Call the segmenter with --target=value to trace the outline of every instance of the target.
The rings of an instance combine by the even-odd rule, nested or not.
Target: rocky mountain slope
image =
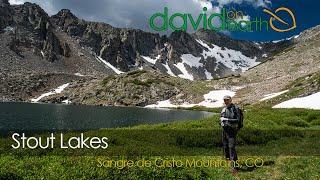
[[[269,55],[290,46],[292,41],[283,41],[276,43],[256,43],[248,41],[234,40],[222,34],[211,31],[200,30],[192,35],[185,32],[173,32],[169,37],[163,36],[161,37],[157,34],[148,33],[140,30],[115,28],[105,23],[88,22],[77,18],[70,11],[65,9],[51,17],[53,23],[60,27],[66,33],[77,40],[81,46],[88,47],[99,57],[110,65],[124,72],[137,69],[156,69],[165,74],[192,80],[197,79],[212,79],[215,77],[221,77],[232,74],[237,74],[250,68],[256,65]]]
[[[113,76],[109,76],[103,79],[95,79],[87,81],[79,80],[74,82],[61,93],[41,99],[42,102],[61,103],[64,101],[72,102],[74,104],[100,105],[107,106],[111,105],[128,106],[144,106],[168,99],[173,99],[177,103],[181,103],[185,101],[193,102],[202,101],[202,94],[212,88],[204,81],[200,81],[189,83],[191,81],[180,78],[164,75],[156,71],[137,70],[131,72]]]
[[[133,29],[115,28],[105,23],[89,22],[78,18],[65,8],[50,18],[37,4],[27,3],[20,5],[10,5],[7,0],[0,0],[0,6],[0,42],[2,59],[0,66],[2,72],[15,72],[32,71],[37,73],[47,72],[72,73],[78,73],[95,76],[113,74],[139,69],[156,69],[165,74],[192,80],[197,79],[211,79],[239,73],[258,64],[271,54],[291,45],[291,40],[277,43],[265,43],[261,44],[248,41],[234,40],[224,35],[211,31],[201,30],[191,35],[185,32],[174,32],[168,37]]]
[[[235,100],[244,104],[257,102],[266,94],[285,90],[287,86],[298,78],[319,71],[319,26],[306,31],[293,38],[281,41],[267,42],[255,42],[232,39],[228,36],[211,31],[200,30],[192,34],[184,32],[173,32],[169,37],[134,29],[116,28],[105,23],[91,22],[80,19],[65,9],[50,17],[37,4],[27,3],[20,5],[10,5],[7,0],[0,0],[0,70],[1,84],[0,101],[27,101],[66,83],[70,83],[63,93],[43,98],[42,102],[61,102],[67,100],[77,104],[112,105],[125,105],[144,106],[158,101],[170,99],[175,103],[197,103],[203,101],[203,95],[214,89],[229,89],[233,87],[244,87],[237,90]],[[195,81],[197,80],[212,80],[210,81]]]
[[[90,51],[81,48],[81,46],[73,39],[64,34],[56,25],[51,22],[51,18],[36,4],[26,3],[22,5],[16,5],[12,6],[5,0],[0,0],[0,27],[1,31],[0,36],[0,45],[1,49],[0,53],[1,57],[0,66],[1,72],[13,74],[24,73],[70,73],[68,74],[78,73],[94,75],[101,74],[108,74],[108,72],[101,64],[91,57]]]
[[[292,83],[296,82],[298,79],[305,78],[307,79],[319,73],[320,67],[320,25],[317,26],[302,32],[299,36],[294,39],[295,43],[292,47],[288,48],[281,52],[276,54],[267,61],[249,70],[242,74],[238,81],[237,85],[241,86],[241,85],[246,87],[242,89],[237,93],[237,98],[244,103],[257,103],[265,94],[275,93],[286,90],[290,90],[287,95],[291,93],[291,90],[294,90]],[[302,96],[309,93],[315,92],[315,89],[319,88],[319,84],[315,83],[308,83],[316,87],[303,87],[306,91],[296,94],[292,97]],[[310,88],[310,92],[306,90]]]
[[[78,83],[76,88],[71,87],[64,93],[42,100],[48,102],[61,102],[66,99],[68,99],[75,103],[85,104],[106,105],[134,105],[143,106],[165,100],[169,99],[175,104],[181,104],[186,102],[191,104],[203,101],[203,95],[213,90],[225,89],[235,91],[236,95],[234,101],[241,104],[266,103],[273,105],[291,98],[305,96],[319,91],[320,87],[319,75],[320,63],[320,25],[303,32],[294,38],[295,44],[281,52],[275,54],[266,61],[253,68],[237,76],[233,76],[207,81],[190,81],[172,77],[161,75],[157,72],[136,71],[129,73],[110,77],[103,80],[97,79],[86,84]],[[282,92],[288,90],[278,98],[274,98],[261,102],[259,101],[268,94]],[[156,96],[151,96],[154,94],[159,94]]]

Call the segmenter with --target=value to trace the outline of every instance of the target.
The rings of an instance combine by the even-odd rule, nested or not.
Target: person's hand
[[[219,119],[222,121],[228,121],[228,118],[222,117]]]

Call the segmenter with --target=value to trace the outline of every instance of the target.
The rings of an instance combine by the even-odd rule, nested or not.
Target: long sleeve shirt
[[[220,121],[221,126],[230,126],[232,127],[240,121],[240,116],[239,109],[236,105],[232,104],[230,104],[230,105],[223,108],[221,112]]]

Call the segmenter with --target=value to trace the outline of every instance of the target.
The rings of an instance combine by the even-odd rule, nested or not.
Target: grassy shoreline
[[[279,109],[247,107],[245,114],[245,127],[239,134],[237,150],[241,159],[256,157],[266,159],[263,167],[242,167],[236,177],[232,176],[229,171],[229,167],[176,167],[178,166],[160,168],[156,166],[146,167],[127,167],[120,169],[116,167],[99,167],[98,158],[119,160],[124,159],[138,160],[144,158],[152,160],[158,157],[172,159],[172,158],[185,160],[192,159],[198,160],[221,159],[221,150],[219,133],[220,129],[218,116],[213,116],[205,119],[152,125],[141,125],[133,127],[113,129],[104,129],[84,132],[86,136],[105,136],[110,138],[110,148],[106,151],[88,151],[82,150],[72,155],[60,150],[44,151],[37,151],[32,156],[24,151],[17,154],[11,153],[9,149],[2,145],[10,143],[9,138],[0,139],[1,145],[0,150],[1,154],[0,161],[0,179],[42,179],[113,179],[117,178],[140,179],[172,179],[176,178],[187,179],[281,179],[287,178],[292,179],[299,177],[303,179],[319,179],[320,161],[318,148],[320,144],[318,140],[319,131],[320,111],[300,109]],[[70,132],[65,135],[71,137],[80,133]]]

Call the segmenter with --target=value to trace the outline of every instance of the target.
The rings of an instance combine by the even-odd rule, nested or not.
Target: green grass
[[[245,108],[245,128],[241,130],[238,136],[238,144],[237,149],[239,154],[241,167],[238,175],[235,177],[229,172],[230,168],[221,166],[215,167],[189,167],[185,166],[179,167],[158,167],[154,165],[147,167],[127,167],[120,169],[116,167],[99,167],[99,160],[119,160],[123,159],[137,161],[144,158],[153,162],[158,156],[164,159],[173,159],[184,161],[193,159],[198,161],[223,160],[221,156],[221,145],[219,121],[218,115],[206,119],[151,125],[143,125],[127,128],[107,129],[85,132],[86,136],[109,137],[109,146],[108,150],[94,150],[64,151],[56,149],[50,151],[36,150],[32,151],[24,150],[14,153],[8,147],[11,141],[7,138],[0,139],[0,179],[17,179],[21,178],[30,179],[157,179],[278,179],[319,179],[320,167],[319,148],[319,119],[320,111],[300,109],[274,109],[266,108],[260,109],[250,106]],[[246,167],[244,161],[249,157],[261,157],[265,164],[261,167]],[[69,132],[64,136],[69,137],[79,135],[79,132]],[[73,156],[67,154],[72,152]]]

